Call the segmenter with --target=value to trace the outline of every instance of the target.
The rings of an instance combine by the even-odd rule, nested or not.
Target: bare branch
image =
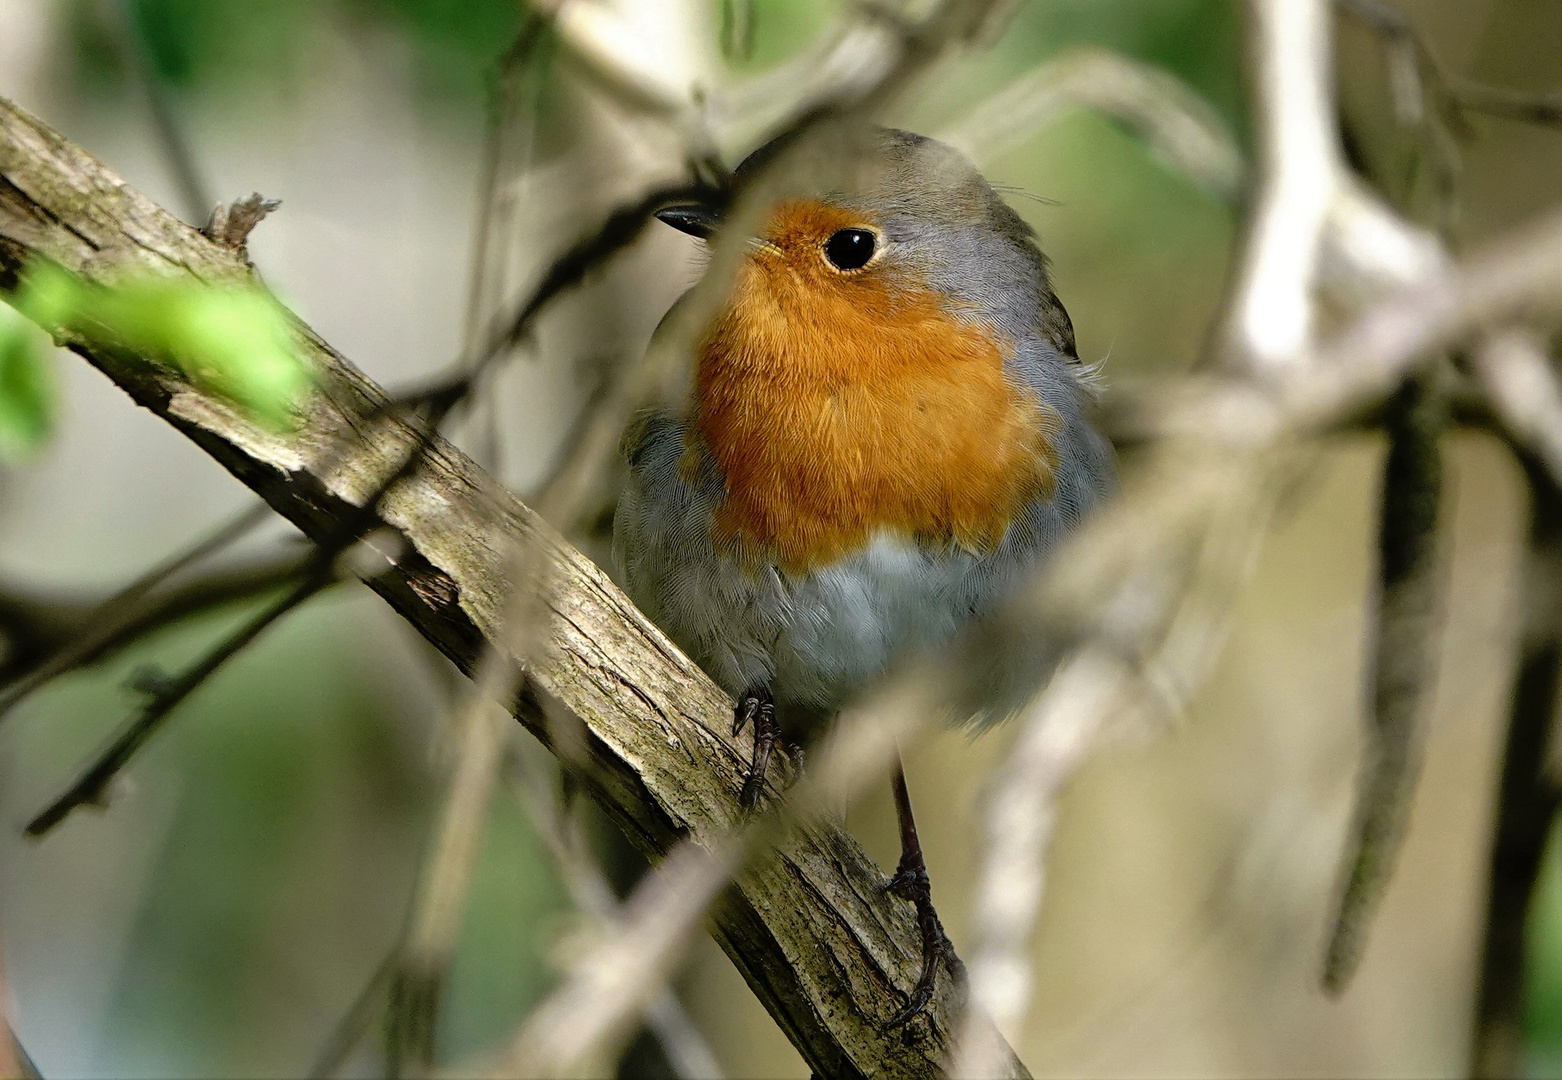
[[[1188,379],[1157,390],[1155,410],[1134,407],[1148,403],[1145,394],[1131,394],[1115,404],[1112,425],[1126,437],[1140,440],[1156,438],[1212,439],[1232,447],[1257,447],[1326,430],[1380,404],[1418,364],[1440,351],[1460,346],[1492,326],[1562,315],[1562,212],[1554,211],[1515,229],[1444,273],[1435,273],[1368,306],[1318,349],[1305,374],[1288,379],[1268,390],[1225,379]]]
[[[1531,449],[1549,471],[1554,484],[1562,484],[1562,386],[1559,382],[1554,364],[1546,354],[1543,342],[1531,332],[1516,329],[1489,336],[1472,351],[1472,367],[1492,403],[1516,439]]]
[[[1293,373],[1311,348],[1315,334],[1312,294],[1320,246],[1342,172],[1334,123],[1327,12],[1324,0],[1254,0],[1248,5],[1254,33],[1253,59],[1259,122],[1260,172],[1257,200],[1227,333],[1230,364],[1269,380]]]
[[[1528,918],[1547,843],[1562,799],[1556,768],[1555,707],[1562,662],[1562,623],[1557,619],[1558,571],[1562,566],[1562,491],[1549,467],[1534,452],[1519,453],[1531,496],[1528,542],[1520,585],[1522,609],[1519,662],[1510,707],[1496,812],[1469,1074],[1481,1080],[1523,1075],[1526,948]]]
[[[1350,851],[1324,962],[1323,985],[1329,993],[1341,994],[1361,962],[1370,919],[1387,885],[1402,842],[1421,769],[1425,731],[1424,714],[1433,683],[1437,634],[1435,607],[1441,582],[1437,562],[1437,521],[1442,485],[1440,439],[1446,423],[1446,405],[1431,373],[1406,381],[1391,409],[1388,424],[1390,445],[1381,486],[1378,555],[1379,590],[1372,655],[1370,708]]]
[[[0,691],[0,717],[25,696],[59,675],[91,662],[111,648],[143,618],[151,616],[146,607],[155,590],[184,571],[235,541],[260,524],[267,516],[267,508],[262,504],[249,508],[185,551],[157,565],[122,590],[93,607],[85,617],[79,631],[60,641],[40,663],[15,682]]]
[[[999,1026],[1015,1031],[1023,1021],[1030,996],[1030,964],[1025,958],[1043,887],[1043,860],[1055,819],[1055,799],[1091,748],[1101,726],[1127,706],[1127,674],[1121,661],[1102,648],[1082,650],[1065,663],[1024,723],[1013,752],[1000,769],[987,808],[984,865],[978,886],[976,923],[981,929],[981,943],[969,964],[973,1015],[985,1013]],[[1006,1050],[994,1029],[972,1023],[963,1031],[953,1076],[979,1078],[994,1075]]]
[[[1453,88],[1458,103],[1466,109],[1492,116],[1543,125],[1562,126],[1562,90],[1536,94],[1459,80]]]
[[[0,629],[6,651],[0,666],[0,684],[15,682],[0,694],[0,713],[21,697],[54,678],[107,659],[125,647],[178,622],[229,605],[261,596],[299,578],[307,561],[294,554],[267,561],[214,571],[187,581],[126,610],[116,610],[112,600],[92,602],[46,596],[17,590],[0,593]]]
[[[551,790],[538,762],[530,761],[530,745],[518,748],[508,759],[517,788],[534,826],[552,858],[577,909],[601,925],[619,922],[623,914],[608,880],[592,854],[578,818],[567,812]],[[693,1080],[719,1080],[721,1071],[709,1047],[670,987],[655,995],[646,1009],[646,1024],[656,1036],[670,1064],[678,1075]]]
[[[330,579],[312,574],[175,677],[144,688],[149,697],[146,705],[114,735],[70,787],[29,822],[25,830],[28,836],[39,837],[51,830],[78,807],[101,802],[109,784],[140,747],[178,706],[200,687],[228,660],[235,656],[273,624],[323,589]]]
[[[626,906],[622,924],[572,967],[568,980],[528,1016],[511,1051],[493,1075],[557,1078],[598,1074],[611,1063],[597,1055],[617,1049],[640,1013],[658,997],[669,965],[703,921],[706,911],[737,870],[743,848],[733,837],[709,849],[693,842],[684,844],[646,878]]]
[[[1055,566],[1009,614],[1010,619],[1085,623],[1085,641],[1066,658],[1050,683],[1023,715],[1014,749],[995,775],[986,808],[984,857],[977,893],[979,940],[970,965],[972,1010],[960,1040],[955,1076],[977,1078],[991,1075],[1001,1049],[986,1026],[986,1013],[1005,1031],[1022,1023],[1029,1003],[1028,944],[1043,895],[1045,857],[1061,789],[1108,732],[1129,729],[1158,714],[1178,714],[1206,677],[1224,643],[1231,605],[1255,565],[1255,553],[1287,475],[1287,455],[1203,459],[1163,447],[1140,483],[1082,527]],[[1033,636],[1016,625],[1020,641]]]
[[[1120,120],[1139,131],[1154,152],[1222,200],[1235,200],[1243,186],[1245,167],[1240,149],[1215,110],[1183,81],[1167,71],[1096,48],[1080,48],[1071,51],[1016,79],[938,137],[981,162],[1012,149],[1070,108],[1089,107]]]

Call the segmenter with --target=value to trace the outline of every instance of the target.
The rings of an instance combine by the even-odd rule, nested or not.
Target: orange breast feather
[[[715,517],[719,540],[797,572],[828,563],[865,544],[881,529],[978,550],[991,549],[1021,506],[1050,486],[1055,461],[1048,440],[1057,420],[1029,391],[1013,385],[1004,373],[1003,347],[978,326],[952,316],[936,296],[910,278],[877,264],[850,275],[833,270],[818,255],[820,245],[835,229],[861,223],[861,214],[804,202],[782,207],[766,232],[773,245],[745,261],[729,301],[700,345],[696,368],[693,432],[721,467],[727,494]]]

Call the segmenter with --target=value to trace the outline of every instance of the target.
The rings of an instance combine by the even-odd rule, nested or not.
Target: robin
[[[814,155],[850,160],[850,168],[813,168],[771,200],[745,244],[726,296],[695,345],[692,385],[685,408],[642,413],[624,435],[631,475],[615,514],[614,554],[630,595],[648,616],[736,698],[734,733],[752,723],[756,747],[741,799],[756,803],[775,743],[795,744],[907,651],[936,646],[993,609],[1110,488],[1114,471],[1112,452],[1083,416],[1092,373],[1078,362],[1071,321],[1055,294],[1033,232],[965,158],[943,143],[903,131],[873,128],[834,133],[816,144]],[[890,1027],[913,1018],[931,1000],[940,960],[954,956],[937,916],[902,769],[893,778],[903,853],[889,889],[915,904],[924,953],[919,983]],[[669,206],[657,215],[666,224],[709,242],[731,221],[724,205]],[[753,153],[733,174],[735,192],[791,149],[773,144]]]

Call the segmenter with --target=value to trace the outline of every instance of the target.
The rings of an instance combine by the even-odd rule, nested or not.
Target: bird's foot
[[[895,873],[886,886],[886,891],[915,905],[917,923],[921,938],[923,967],[920,976],[905,1005],[884,1027],[889,1030],[903,1025],[925,1010],[932,997],[940,964],[947,963],[954,979],[964,979],[964,966],[955,953],[932,902],[930,881],[924,861],[918,852],[915,856],[903,855]]]
[[[755,728],[755,743],[753,757],[741,791],[740,804],[747,810],[756,806],[763,788],[769,761],[780,734],[773,697],[767,687],[755,687],[746,691],[738,698],[734,712],[733,734],[737,735],[751,722]]]

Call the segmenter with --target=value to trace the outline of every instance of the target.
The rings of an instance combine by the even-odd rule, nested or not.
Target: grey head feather
[[[981,321],[1014,343],[1037,336],[1062,360],[1078,360],[1072,323],[1052,288],[1047,261],[1029,224],[1013,210],[967,158],[945,143],[908,131],[881,127],[825,125],[805,141],[777,147],[775,141],[751,153],[734,173],[739,189],[764,166],[769,197],[807,195],[862,212],[879,220],[891,247],[885,257],[913,270],[927,285],[947,297],[956,312]]]

